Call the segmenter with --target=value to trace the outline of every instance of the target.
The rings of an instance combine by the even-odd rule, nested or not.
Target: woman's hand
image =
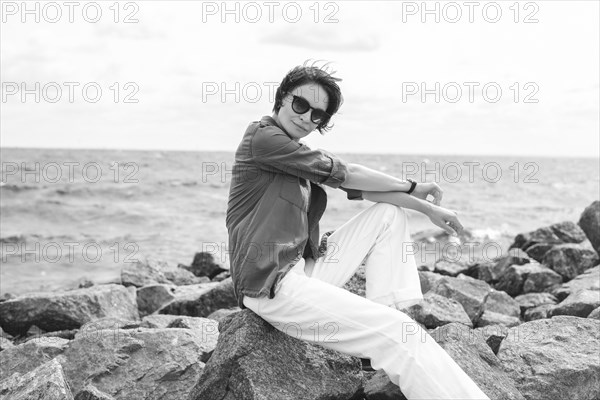
[[[428,182],[420,183],[418,181],[414,190],[411,195],[420,199],[427,201],[427,196],[432,194],[433,198],[432,203],[438,206],[440,205],[442,200],[443,192],[438,184],[434,182]]]
[[[437,226],[445,230],[448,234],[452,235],[456,235],[461,234],[464,228],[457,217],[457,212],[450,210],[444,208],[436,205],[431,205],[427,214],[431,221]]]

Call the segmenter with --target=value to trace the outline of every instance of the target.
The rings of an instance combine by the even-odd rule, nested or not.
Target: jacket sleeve
[[[301,177],[313,182],[337,188],[345,181],[348,171],[348,164],[340,158],[329,152],[321,149],[313,150],[305,145],[293,140],[277,127],[269,125],[258,127],[251,141],[250,148],[253,159],[260,168]]]

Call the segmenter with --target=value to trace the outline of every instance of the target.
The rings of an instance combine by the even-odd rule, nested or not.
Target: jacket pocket
[[[297,177],[294,181],[290,177],[286,177],[281,183],[279,195],[281,198],[292,204],[306,212],[308,211],[308,201],[309,191],[308,182],[304,179]]]

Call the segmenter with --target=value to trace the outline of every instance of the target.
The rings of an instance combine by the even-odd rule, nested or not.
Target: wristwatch
[[[414,190],[416,188],[417,182],[409,178],[406,179],[408,180],[406,181],[411,182],[411,186],[407,193],[408,194],[410,195]]]

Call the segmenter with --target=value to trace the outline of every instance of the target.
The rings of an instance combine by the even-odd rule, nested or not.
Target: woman
[[[344,353],[370,360],[373,368],[382,369],[409,399],[489,399],[427,332],[399,309],[417,303],[423,298],[414,257],[405,251],[410,244],[410,235],[405,207],[427,214],[434,224],[454,235],[463,229],[454,212],[440,207],[442,191],[437,184],[401,180],[357,164],[348,163],[330,152],[311,149],[298,141],[316,129],[321,133],[330,129],[329,121],[341,105],[342,98],[337,79],[323,69],[305,65],[291,69],[278,88],[272,115],[249,124],[235,155],[226,221],[228,233],[232,277],[239,307],[250,309],[278,329],[301,339]],[[319,221],[326,207],[327,197],[322,185],[345,190],[348,199],[373,201],[373,205],[352,218],[328,237],[325,249],[319,247]],[[366,299],[341,288],[365,261]],[[426,200],[429,195],[433,196],[432,202]]]

